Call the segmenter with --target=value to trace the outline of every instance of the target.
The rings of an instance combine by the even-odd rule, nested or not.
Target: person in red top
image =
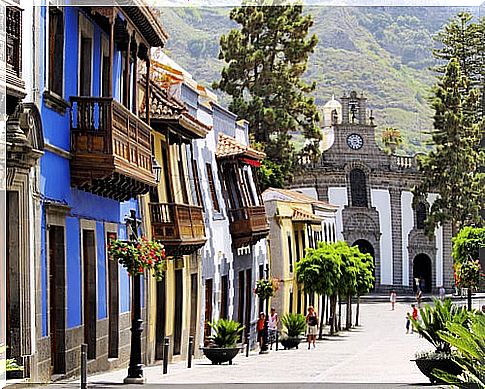
[[[266,320],[264,312],[260,312],[259,317],[257,324],[257,338],[260,348],[262,347],[264,338],[265,318]]]
[[[413,310],[412,313],[412,318],[415,320],[419,319],[418,318],[418,310],[415,304],[412,304],[411,306]],[[411,333],[413,333],[413,325],[411,325]]]

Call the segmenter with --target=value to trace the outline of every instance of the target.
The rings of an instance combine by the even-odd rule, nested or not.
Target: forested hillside
[[[314,25],[311,31],[320,38],[315,53],[311,56],[306,78],[317,82],[316,104],[324,104],[334,93],[337,98],[345,91],[354,89],[367,95],[370,108],[374,110],[375,122],[378,126],[378,136],[385,127],[392,126],[400,129],[404,139],[400,152],[408,154],[426,150],[426,133],[432,125],[432,113],[428,106],[428,97],[435,77],[429,67],[435,64],[430,50],[435,44],[433,37],[442,26],[461,9],[438,7],[312,7],[305,10],[313,15]],[[193,74],[196,80],[207,86],[218,79],[223,63],[217,59],[219,50],[219,37],[236,26],[229,18],[230,8],[164,8],[160,10],[162,21],[170,36],[166,50],[176,61]],[[223,102],[228,103],[227,96],[219,96]],[[478,9],[468,9],[477,14]]]

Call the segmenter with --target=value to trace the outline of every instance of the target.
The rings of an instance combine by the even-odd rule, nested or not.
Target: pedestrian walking
[[[411,314],[408,312],[407,311],[406,318],[406,334],[408,334],[410,329],[411,322],[410,317],[411,319]],[[411,328],[411,332],[412,334],[412,330]]]
[[[422,294],[422,292],[420,288],[418,288],[416,295],[416,300],[418,308],[421,308]]]
[[[307,333],[308,349],[310,349],[311,344],[313,341],[313,348],[315,348],[316,336],[318,332],[318,317],[313,307],[314,306],[309,306],[308,309],[308,313],[306,317],[307,327]]]
[[[392,310],[394,310],[395,305],[397,297],[397,295],[394,289],[392,289],[390,295],[390,299]]]
[[[440,286],[439,291],[439,299],[442,301],[444,301],[445,295],[445,290],[443,286]]]
[[[417,321],[418,319],[418,310],[415,304],[413,304],[411,305],[412,309],[412,318]],[[413,333],[413,327],[411,324],[411,333]]]
[[[270,316],[269,314],[268,320],[269,336],[270,346],[270,350],[272,350],[272,346],[273,344],[276,340],[276,335],[278,330],[279,318],[274,307],[271,307]]]
[[[261,349],[263,345],[264,341],[264,334],[265,322],[266,318],[264,312],[260,312],[259,317],[257,324],[257,340]]]

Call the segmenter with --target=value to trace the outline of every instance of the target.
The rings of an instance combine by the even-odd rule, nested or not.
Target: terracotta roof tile
[[[238,142],[236,139],[224,134],[219,133],[219,135],[217,147],[216,154],[218,158],[226,158],[234,156],[245,156],[253,159],[260,160],[265,158],[266,154],[263,152],[258,151],[250,147]]]

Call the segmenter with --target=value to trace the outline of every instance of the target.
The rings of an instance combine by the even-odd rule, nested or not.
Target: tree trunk
[[[341,312],[342,304],[341,297],[339,294],[338,299],[339,307],[338,316],[338,320],[337,331],[341,331]]]
[[[468,306],[468,310],[471,311],[472,309],[472,292],[471,288],[467,288],[467,296]]]
[[[356,316],[355,326],[359,326],[359,319],[360,303],[360,295],[358,295],[357,298]]]
[[[325,295],[326,301],[327,299],[326,316],[326,322],[329,326],[330,324],[330,318],[331,304],[331,300],[329,296]]]
[[[352,322],[351,324],[352,318],[352,296],[349,294],[347,297],[347,301],[346,306],[347,304],[346,313],[346,330],[349,330],[352,326]]]
[[[330,301],[329,306],[330,304],[330,334],[333,335],[336,329],[336,313],[337,297],[335,296],[330,296],[329,301]]]
[[[325,295],[323,295],[321,296],[322,300],[322,303],[320,321],[319,335],[319,339],[320,341],[323,337],[323,328],[325,324],[324,318],[325,310]]]

